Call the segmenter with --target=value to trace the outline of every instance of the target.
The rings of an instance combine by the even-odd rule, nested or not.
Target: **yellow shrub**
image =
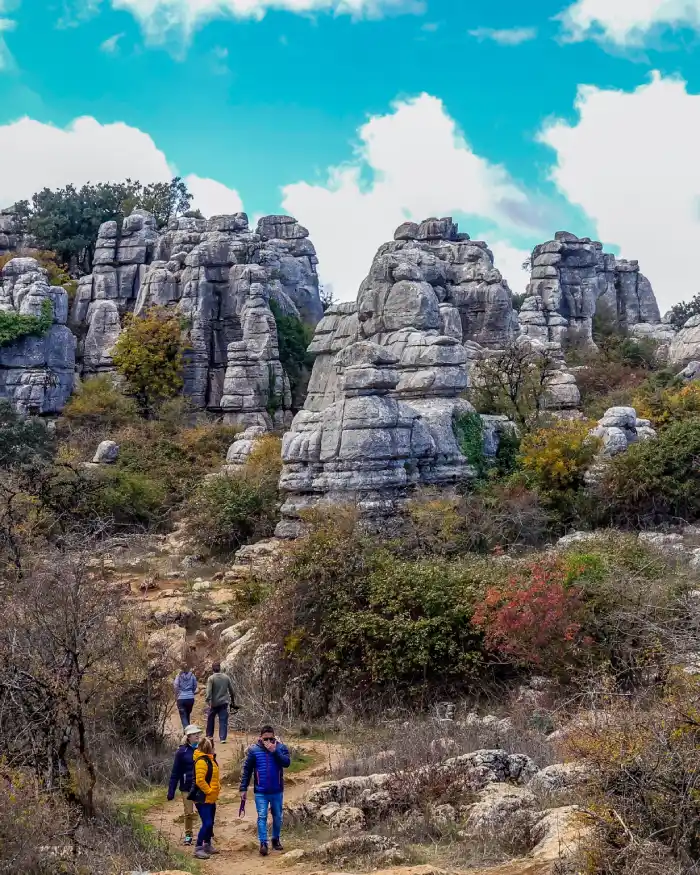
[[[639,417],[649,419],[657,426],[667,425],[672,422],[681,421],[700,416],[700,382],[694,381],[681,388],[672,387],[650,395],[641,393],[634,396],[633,403]]]
[[[256,440],[252,451],[246,464],[246,475],[257,481],[270,480],[276,483],[279,479],[282,467],[282,460],[281,456],[282,442],[280,438],[271,434]]]
[[[596,424],[588,421],[575,421],[561,420],[548,427],[541,428],[525,436],[521,444],[520,464],[524,470],[534,481],[536,486],[545,491],[565,491],[577,488],[582,485],[585,472],[590,465],[600,445],[600,439],[590,436],[590,430]]]

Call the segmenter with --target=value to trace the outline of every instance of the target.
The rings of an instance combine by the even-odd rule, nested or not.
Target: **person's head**
[[[212,755],[214,752],[214,747],[213,742],[210,738],[202,737],[198,744],[198,750],[202,753],[208,755]]]
[[[198,726],[194,724],[190,724],[185,728],[184,743],[193,746],[197,746],[203,735],[202,729]]]
[[[189,673],[189,667],[187,663],[183,661],[180,665],[180,672],[185,674]]]
[[[221,666],[220,662],[214,662],[212,665],[212,669],[213,673],[219,673],[221,670]]]
[[[260,737],[262,741],[275,741],[275,734],[273,726],[269,724],[266,724],[261,727],[260,733]]]

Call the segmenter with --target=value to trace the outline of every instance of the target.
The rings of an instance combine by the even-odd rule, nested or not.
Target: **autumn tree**
[[[180,320],[173,312],[163,308],[152,307],[142,315],[127,314],[124,321],[124,328],[114,347],[113,360],[116,369],[125,379],[127,393],[133,396],[144,414],[149,416],[158,404],[176,395],[183,386],[182,372],[185,347],[182,337],[182,325]]]
[[[540,418],[547,408],[547,386],[557,369],[557,362],[552,352],[545,346],[535,345],[522,339],[491,355],[487,355],[474,366],[471,372],[471,382],[470,399],[480,413],[504,415],[526,430],[530,429]]]

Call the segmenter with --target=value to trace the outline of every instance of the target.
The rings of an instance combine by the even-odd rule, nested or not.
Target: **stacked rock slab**
[[[454,429],[455,419],[474,410],[461,396],[467,385],[468,351],[461,342],[465,321],[484,339],[501,343],[513,332],[510,311],[503,305],[504,319],[489,322],[489,310],[467,307],[477,299],[466,292],[469,284],[481,303],[490,300],[494,308],[501,292],[511,293],[501,281],[485,245],[472,244],[448,218],[400,227],[394,242],[381,247],[360,289],[356,305],[342,304],[329,311],[319,325],[310,349],[316,356],[307,402],[284,437],[281,488],[287,495],[277,536],[294,538],[303,528],[303,512],[326,504],[354,505],[362,516],[373,519],[394,515],[416,486],[427,485],[449,491],[476,475],[460,451]]]
[[[105,223],[100,230],[93,274],[81,280],[72,313],[72,324],[84,333],[79,352],[85,374],[112,370],[112,351],[127,312],[143,313],[151,306],[172,307],[187,325],[188,350],[184,376],[184,392],[197,407],[224,412],[228,421],[245,427],[283,425],[290,420],[291,395],[288,380],[280,363],[275,319],[270,306],[273,300],[283,315],[293,315],[314,326],[322,316],[316,269],[317,259],[306,230],[288,215],[262,218],[253,232],[244,213],[207,219],[181,217],[170,221],[167,230],[159,235],[151,214],[138,210],[118,229],[116,223]]]
[[[562,343],[568,339],[592,345],[592,322],[597,309],[603,304],[622,328],[629,329],[638,324],[658,324],[660,320],[659,310],[650,282],[640,273],[638,261],[617,260],[614,255],[604,252],[601,243],[565,232],[557,232],[554,240],[537,246],[533,251],[531,279],[519,317],[521,332],[544,342]]]
[[[670,365],[676,366],[681,365],[686,365],[691,361],[700,359],[700,315],[689,318],[675,336],[669,347],[668,360]]]
[[[451,218],[428,220],[420,224],[406,223],[397,229],[394,240],[380,247],[368,276],[361,288],[358,301],[338,304],[328,310],[318,326],[309,350],[316,360],[308,390],[306,409],[321,410],[335,399],[338,389],[338,376],[334,363],[337,354],[356,339],[373,335],[376,320],[365,331],[359,323],[368,320],[377,303],[371,300],[372,290],[391,284],[391,266],[398,258],[405,266],[403,274],[400,269],[397,282],[423,282],[432,288],[431,307],[438,312],[440,333],[461,343],[465,339],[470,359],[482,348],[499,349],[512,342],[517,330],[517,319],[512,307],[512,294],[506,282],[494,267],[493,255],[485,243],[471,240],[468,234],[460,233]],[[388,305],[392,313],[401,295],[402,287],[398,286]],[[393,330],[396,320],[392,318],[379,333],[384,334]],[[401,356],[401,338],[391,340]]]
[[[20,245],[22,236],[19,228],[19,224],[13,211],[0,211],[0,257],[16,252]]]
[[[42,316],[45,301],[51,301],[53,323],[45,335],[27,335],[12,344],[0,348],[0,397],[9,400],[18,411],[36,414],[54,413],[61,410],[71,393],[74,379],[76,339],[66,324],[68,315],[68,296],[65,288],[49,286],[47,273],[34,258],[25,257],[11,259],[0,272],[0,310],[35,317]]]
[[[649,420],[638,418],[635,409],[630,407],[614,407],[607,410],[595,429],[590,433],[602,440],[601,456],[609,458],[626,451],[630,445],[639,441],[652,439],[656,437],[656,433]]]

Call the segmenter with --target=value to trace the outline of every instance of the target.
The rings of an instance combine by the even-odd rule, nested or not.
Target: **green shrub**
[[[657,438],[632,445],[627,452],[616,456],[608,462],[600,488],[599,517],[617,525],[643,526],[673,519],[692,521],[700,519],[700,418],[673,423],[661,431]]]
[[[96,475],[99,482],[99,488],[90,501],[91,509],[104,520],[111,521],[118,526],[138,525],[152,527],[163,521],[166,515],[167,501],[167,492],[162,484],[144,474],[113,466],[106,466]]]
[[[171,311],[164,308],[153,307],[140,316],[129,314],[124,318],[124,329],[120,334],[114,347],[113,360],[116,369],[125,379],[125,390],[134,397],[145,414],[152,415],[158,404],[176,395],[183,386],[182,372],[184,364],[185,345],[182,339],[182,325],[180,319]]]
[[[473,491],[453,500],[436,497],[426,491],[408,504],[406,530],[394,548],[399,554],[411,557],[437,555],[453,557],[472,552],[482,553],[541,544],[545,537],[548,519],[537,494],[521,484],[495,481],[482,483]]]
[[[202,484],[196,491],[186,510],[187,528],[190,535],[195,542],[215,554],[229,554],[244,545],[273,535],[278,516],[278,496],[275,486],[257,483],[254,479],[239,475],[214,476]]]
[[[487,464],[484,452],[484,427],[482,417],[477,413],[467,413],[453,418],[453,428],[460,451],[467,461],[476,471],[479,477],[485,476],[487,469]]]
[[[264,635],[282,646],[286,671],[291,676],[303,675],[312,680],[317,692],[327,700],[336,693],[353,697],[378,695],[387,690],[399,688],[410,696],[429,689],[431,696],[470,682],[481,660],[480,636],[472,629],[470,621],[475,581],[470,565],[447,563],[442,559],[400,560],[354,530],[354,518],[335,510],[307,537],[295,544],[290,557],[274,581],[272,601],[266,605],[261,620],[266,627]]]
[[[274,316],[277,329],[280,361],[290,381],[290,386],[295,407],[300,407],[303,403],[303,393],[314,359],[306,352],[313,336],[313,331],[297,317],[282,314],[279,306],[275,300],[271,298],[270,307]]]
[[[53,323],[53,303],[47,299],[42,302],[41,315],[37,316],[22,315],[14,311],[0,311],[0,347],[4,347],[12,344],[29,335],[40,336],[47,333]]]
[[[64,408],[63,415],[70,423],[78,427],[87,426],[102,427],[107,430],[134,422],[138,417],[138,409],[134,401],[122,393],[109,375],[99,375],[83,381]]]

